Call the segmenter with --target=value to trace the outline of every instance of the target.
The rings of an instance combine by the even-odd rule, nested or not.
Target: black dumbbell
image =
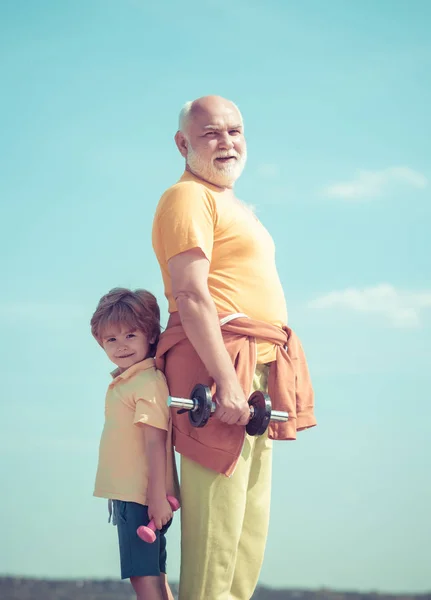
[[[173,397],[168,397],[168,406],[181,409],[178,413],[188,412],[190,423],[195,427],[203,427],[214,412],[216,408],[216,404],[212,399],[210,388],[201,384],[197,384],[193,390],[190,399]],[[270,421],[283,422],[288,421],[288,413],[283,411],[272,411],[272,404],[269,396],[265,392],[256,391],[250,397],[248,401],[250,409],[250,419],[246,427],[247,433],[252,436],[262,435],[266,431]]]

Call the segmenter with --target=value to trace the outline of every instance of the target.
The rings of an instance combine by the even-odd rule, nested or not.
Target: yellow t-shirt
[[[156,427],[167,431],[166,456],[167,454],[166,486],[167,494],[177,496],[177,479],[171,438],[172,426],[167,400],[169,393],[165,378],[162,372],[156,369],[153,358],[149,358],[134,365],[117,376],[115,371],[107,392],[105,404],[105,421],[99,448],[99,460],[95,483],[94,496],[111,499],[135,502],[143,505],[147,505],[148,464],[145,449],[145,437],[147,426]]]
[[[194,248],[200,248],[210,262],[208,281],[209,290],[219,313],[245,313],[248,317],[280,326],[287,324],[287,310],[284,294],[276,268],[274,243],[269,233],[252,212],[241,203],[229,197],[215,187],[205,183],[186,171],[180,181],[165,192],[157,207],[153,223],[152,244],[160,266],[170,313],[177,311],[168,270],[168,262],[173,256]],[[258,341],[258,364],[275,360],[275,346],[266,342]]]

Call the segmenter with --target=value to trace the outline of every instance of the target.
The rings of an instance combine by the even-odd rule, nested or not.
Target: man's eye
[[[239,135],[240,133],[240,131],[238,130],[231,130],[229,131],[230,135]]]
[[[205,138],[206,137],[212,136],[216,134],[216,132],[212,131],[208,132],[205,134]]]

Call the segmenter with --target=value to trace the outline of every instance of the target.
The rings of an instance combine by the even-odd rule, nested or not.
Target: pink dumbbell
[[[146,527],[142,525],[137,528],[137,535],[144,541],[148,543],[152,543],[156,540],[156,536],[155,532],[156,528],[152,518]],[[177,511],[180,507],[180,503],[175,497],[171,496],[167,496],[167,500],[170,505],[173,512]]]

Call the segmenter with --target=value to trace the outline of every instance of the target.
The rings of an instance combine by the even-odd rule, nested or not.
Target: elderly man
[[[172,396],[188,397],[195,384],[202,383],[211,386],[216,404],[215,413],[203,428],[192,428],[187,415],[173,410],[174,445],[181,456],[182,544],[180,600],[248,600],[254,592],[262,565],[268,529],[271,485],[272,439],[296,439],[296,431],[315,426],[313,393],[304,354],[299,340],[287,326],[287,312],[283,290],[276,270],[274,244],[268,232],[248,207],[234,196],[233,186],[246,164],[246,145],[242,115],[233,103],[218,96],[207,96],[186,104],[180,114],[179,130],[174,139],[185,162],[185,172],[179,181],[164,193],[157,207],[153,225],[153,246],[161,269],[170,316],[167,328],[161,338],[157,352],[157,365],[164,370]],[[289,422],[273,424],[262,436],[249,436],[244,429],[251,415],[247,401],[251,392],[258,389],[268,391],[275,409],[289,411]],[[286,505],[286,519],[292,511]]]

